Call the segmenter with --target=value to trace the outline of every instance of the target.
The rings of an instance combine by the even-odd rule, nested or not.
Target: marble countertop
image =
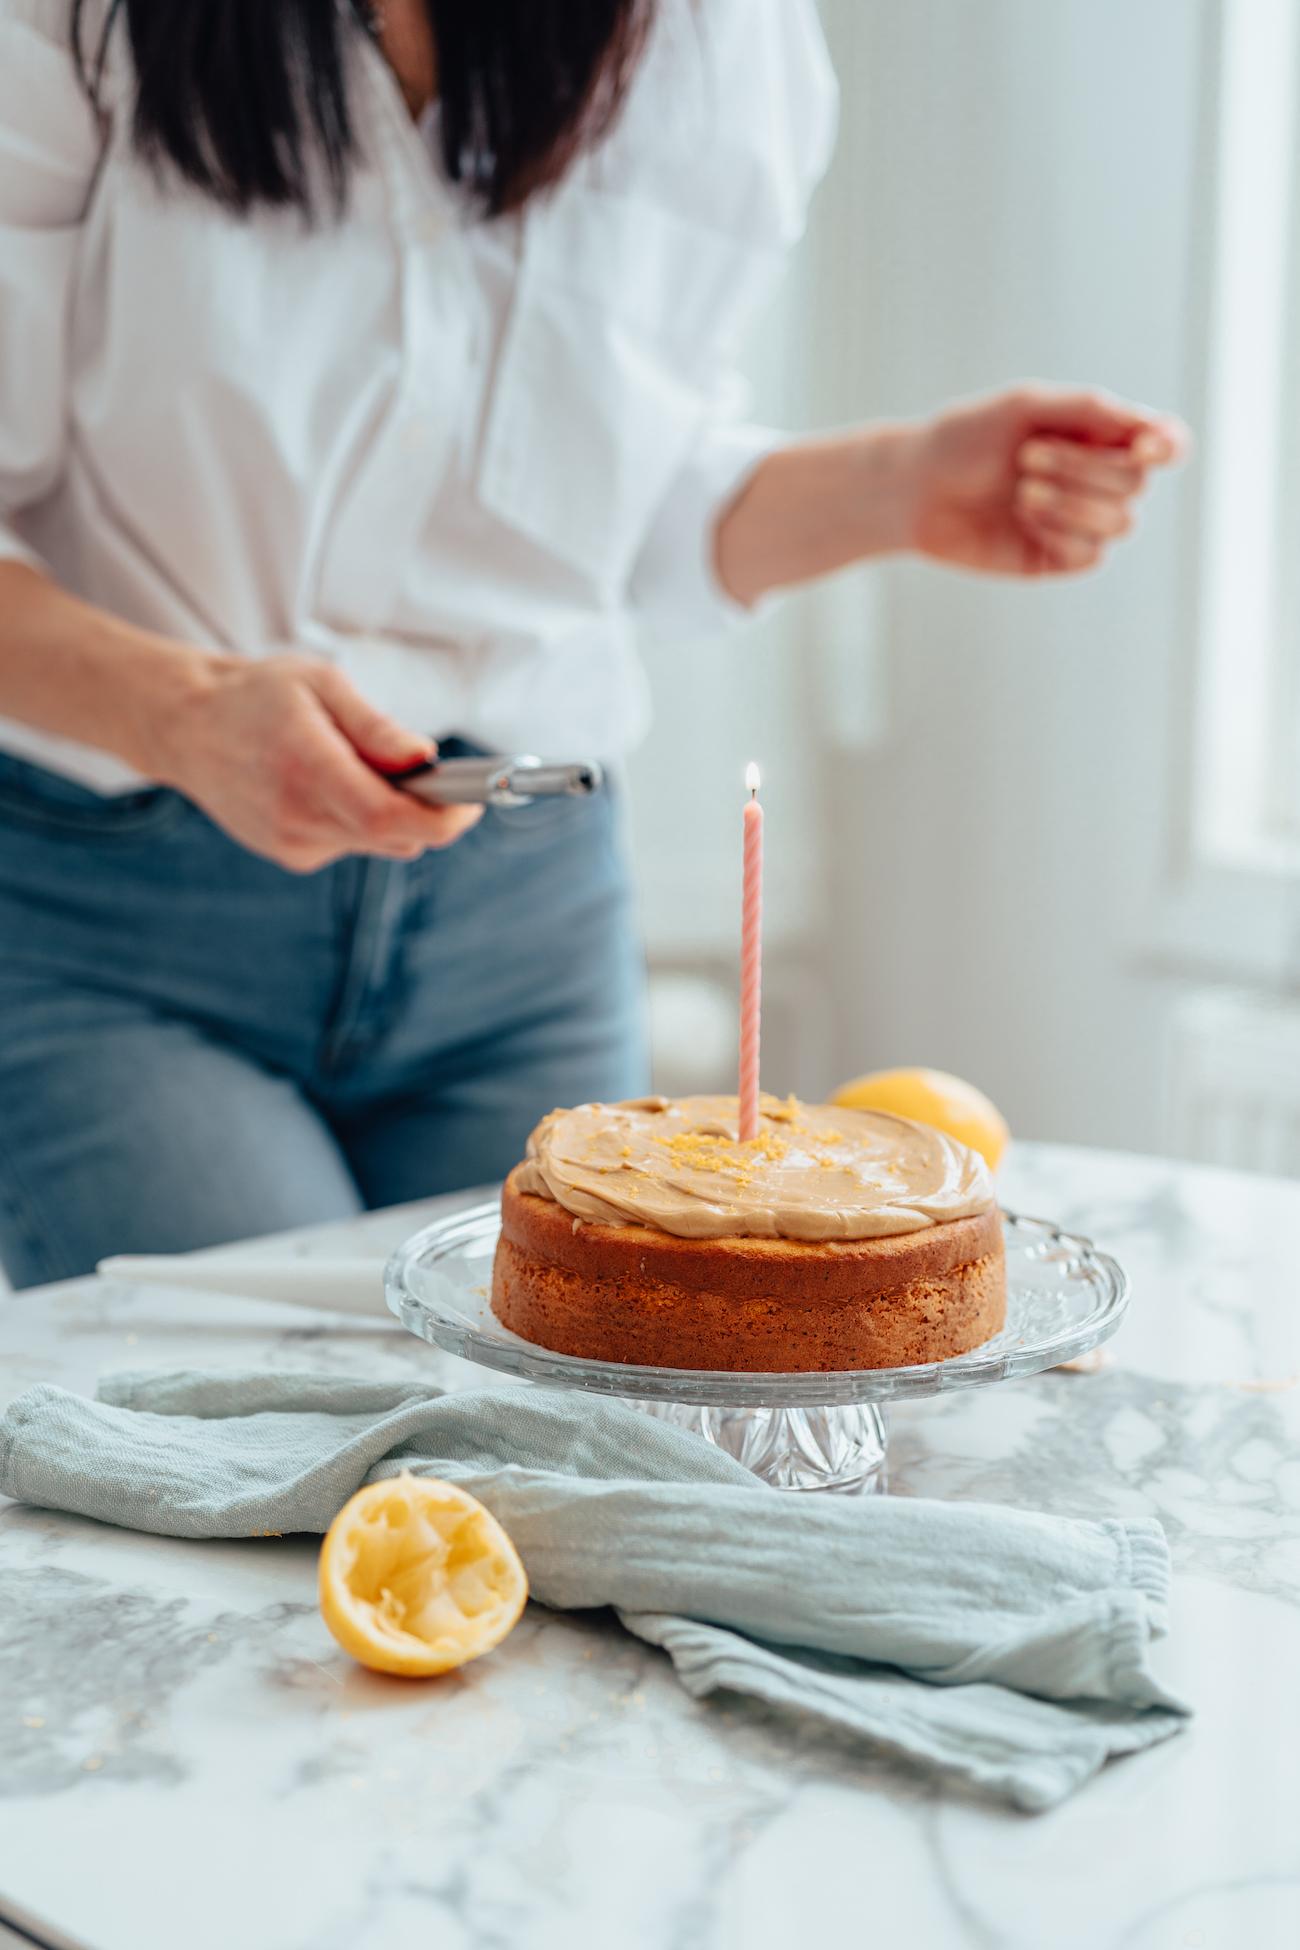
[[[1295,1950],[1300,1919],[1300,1186],[1145,1159],[1026,1144],[1004,1169],[1003,1201],[1091,1235],[1126,1264],[1136,1292],[1131,1315],[1097,1373],[1056,1373],[894,1410],[891,1485],[897,1493],[985,1499],[1078,1514],[1154,1512],[1168,1529],[1176,1570],[1172,1634],[1158,1654],[1158,1672],[1198,1708],[1189,1733],[1106,1772],[1061,1810],[1030,1818],[964,1798],[826,1735],[796,1734],[756,1708],[690,1702],[663,1657],[606,1617],[528,1612],[504,1648],[459,1674],[414,1686],[366,1674],[337,1649],[317,1615],[311,1540],[192,1543],[142,1537],[10,1503],[0,1508],[0,1938],[97,1950],[509,1950],[734,1950],[801,1943],[903,1940],[924,1950]],[[0,1397],[47,1379],[85,1391],[113,1367],[268,1365],[438,1376],[454,1386],[477,1373],[389,1326],[204,1293],[85,1281],[0,1299]],[[277,1251],[312,1256],[386,1249],[424,1219],[425,1207],[277,1241]]]

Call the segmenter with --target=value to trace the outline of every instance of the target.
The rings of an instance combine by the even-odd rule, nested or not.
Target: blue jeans
[[[181,1251],[498,1179],[520,1157],[529,1128],[554,1105],[637,1094],[645,1088],[641,966],[614,806],[607,795],[492,811],[455,847],[408,864],[355,857],[309,876],[292,876],[240,847],[179,794],[154,789],[107,801],[45,771],[0,754],[0,1261],[16,1286],[81,1275],[108,1253]]]

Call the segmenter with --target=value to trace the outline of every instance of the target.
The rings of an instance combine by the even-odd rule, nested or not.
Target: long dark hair
[[[347,86],[346,41],[355,31],[373,32],[374,8],[363,0],[111,0],[102,38],[93,50],[85,45],[85,0],[74,0],[72,30],[75,55],[93,97],[101,79],[108,38],[118,15],[124,13],[136,78],[133,136],[140,152],[240,213],[260,203],[312,210],[321,176],[336,207],[342,207],[356,147]],[[519,207],[532,192],[559,179],[575,155],[605,134],[617,112],[646,39],[656,0],[425,0],[437,51],[442,149],[449,176],[472,191],[488,215]]]

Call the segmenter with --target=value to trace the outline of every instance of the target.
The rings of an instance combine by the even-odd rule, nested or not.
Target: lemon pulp
[[[448,1671],[493,1649],[515,1625],[527,1598],[527,1577],[512,1543],[495,1518],[466,1491],[437,1479],[406,1475],[365,1486],[337,1514],[322,1544],[319,1571],[319,1599],[324,1622],[342,1647],[371,1669],[414,1676]]]

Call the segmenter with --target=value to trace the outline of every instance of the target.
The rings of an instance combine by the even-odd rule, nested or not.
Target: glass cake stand
[[[683,1370],[596,1361],[553,1352],[513,1334],[492,1313],[489,1300],[493,1256],[499,1232],[499,1207],[491,1201],[438,1221],[414,1235],[390,1259],[384,1280],[388,1307],[411,1333],[451,1353],[515,1378],[608,1396],[700,1435],[778,1488],[857,1493],[885,1488],[887,1404],[988,1385],[1045,1370],[1090,1351],[1116,1331],[1129,1304],[1128,1278],[1114,1259],[1049,1222],[1004,1213],[1008,1290],[1007,1324],[1001,1333],[969,1353],[939,1362],[889,1369],[785,1373]]]

